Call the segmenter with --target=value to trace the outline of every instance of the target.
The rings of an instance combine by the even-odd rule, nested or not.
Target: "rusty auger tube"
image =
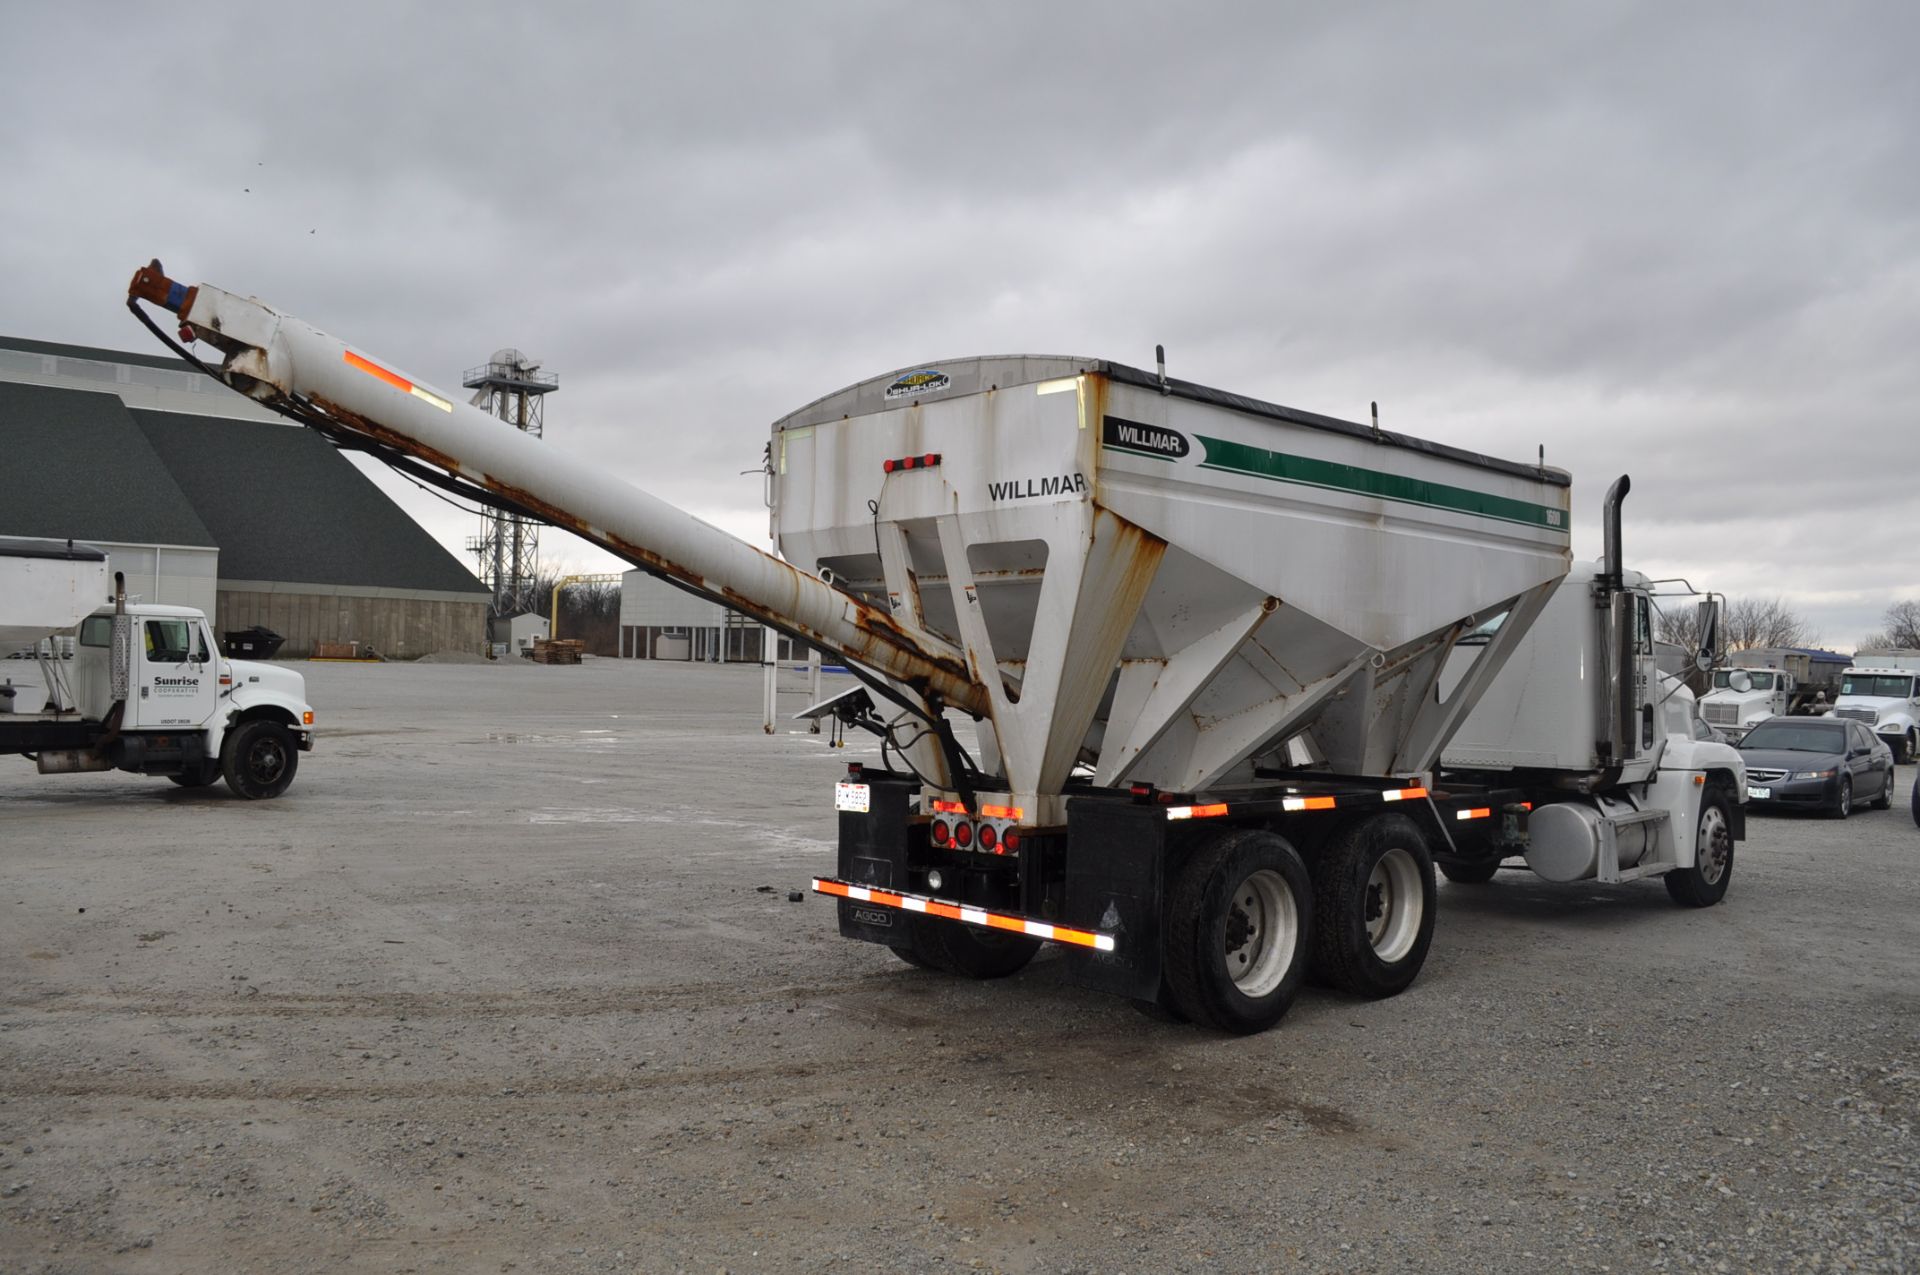
[[[680,581],[757,620],[787,629],[858,665],[894,679],[931,700],[983,715],[991,709],[988,693],[971,677],[961,651],[634,486],[609,476],[604,469],[538,440],[289,315],[207,284],[187,288],[168,279],[157,262],[136,272],[129,289],[130,302],[147,302],[178,314],[186,338],[211,343],[224,355],[217,373],[230,387],[289,417],[312,425],[315,418],[479,486],[636,564]]]

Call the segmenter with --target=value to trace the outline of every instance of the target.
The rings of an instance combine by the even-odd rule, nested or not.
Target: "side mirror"
[[[1742,693],[1752,690],[1752,678],[1745,670],[1735,670],[1729,674],[1729,685],[1732,690]]]
[[[1710,596],[1698,605],[1696,626],[1699,637],[1698,649],[1694,659],[1695,667],[1701,672],[1709,672],[1716,663],[1720,645],[1720,631],[1721,605],[1718,599]]]

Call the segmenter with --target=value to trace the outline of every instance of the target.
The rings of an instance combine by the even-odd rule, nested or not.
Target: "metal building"
[[[620,612],[620,655],[627,658],[756,663],[761,662],[765,631],[756,621],[713,602],[688,593],[648,573],[636,570],[624,573],[621,579]],[[805,658],[804,650],[783,636],[776,636],[775,659]]]
[[[0,535],[88,541],[108,551],[112,570],[123,574],[129,594],[144,601],[195,607],[212,615],[216,606],[219,544],[130,412],[113,393],[68,390],[0,381]]]
[[[0,534],[84,540],[108,548],[114,570],[126,573],[129,591],[152,601],[194,606],[209,613],[217,633],[264,625],[288,638],[281,655],[305,656],[318,641],[358,642],[394,659],[440,650],[482,651],[489,590],[331,445],[171,359],[0,336]]]

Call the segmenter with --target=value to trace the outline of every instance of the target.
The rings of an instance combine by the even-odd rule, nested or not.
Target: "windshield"
[[[1745,736],[1740,745],[1742,751],[1770,749],[1824,753],[1845,753],[1845,726],[1810,723],[1780,723],[1768,722],[1755,727]]]
[[[1774,688],[1775,673],[1769,671],[1749,670],[1739,670],[1746,672],[1751,682],[1750,689],[1755,690],[1768,691]],[[1736,670],[1721,669],[1714,672],[1713,685],[1716,690],[1730,688],[1730,678]]]
[[[1456,646],[1483,646],[1489,644],[1493,636],[1505,621],[1507,613],[1502,612],[1476,626],[1473,630],[1459,639]]]
[[[1862,696],[1896,698],[1907,698],[1911,696],[1912,679],[1911,675],[1870,675],[1849,673],[1843,680],[1840,694]]]

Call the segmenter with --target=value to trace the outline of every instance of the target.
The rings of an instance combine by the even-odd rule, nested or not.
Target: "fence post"
[[[762,629],[762,653],[764,717],[763,728],[764,733],[773,734],[776,714],[777,634],[771,627]]]
[[[816,648],[809,648],[808,657],[809,689],[809,705],[819,704],[821,698],[822,674],[822,661],[820,651]],[[817,717],[810,722],[810,733],[816,734],[820,733],[820,723]]]

